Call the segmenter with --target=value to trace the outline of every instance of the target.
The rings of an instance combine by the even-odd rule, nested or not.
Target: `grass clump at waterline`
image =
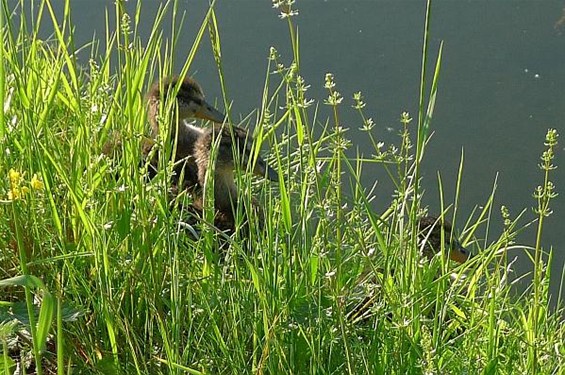
[[[375,143],[372,158],[346,156],[351,145],[338,113],[347,109],[331,74],[326,76],[327,100],[332,117],[319,121],[319,106],[306,98],[307,85],[300,76],[298,36],[291,17],[287,17],[294,56],[286,66],[273,48],[269,57],[261,106],[243,126],[254,127],[256,144],[269,144],[269,163],[278,170],[280,181],[274,184],[237,173],[240,196],[238,213],[258,200],[265,218],[250,214],[247,239],[235,231],[221,257],[214,249],[219,234],[208,225],[202,225],[200,239],[193,239],[179,223],[183,216],[181,205],[170,205],[168,190],[172,166],[161,160],[162,172],[149,183],[144,178],[140,146],[148,129],[143,91],[158,77],[169,75],[182,22],[177,22],[177,3],[166,3],[157,16],[150,38],[142,44],[136,32],[139,13],[128,15],[119,1],[115,7],[116,32],[107,27],[106,50],[100,51],[95,40],[88,66],[77,63],[68,1],[63,19],[56,19],[48,2],[41,3],[37,20],[50,16],[55,26],[54,38],[46,43],[38,37],[39,22],[11,24],[4,1],[3,26],[0,140],[3,152],[0,168],[0,279],[0,314],[1,368],[10,374],[18,366],[40,373],[271,373],[386,373],[560,373],[564,367],[564,330],[560,314],[548,308],[549,257],[542,250],[539,240],[554,192],[550,179],[557,132],[548,130],[543,157],[543,183],[536,191],[539,241],[531,248],[513,243],[525,211],[513,218],[504,208],[500,212],[506,228],[494,242],[484,243],[474,237],[495,218],[492,196],[467,221],[457,217],[457,199],[436,209],[462,230],[460,238],[478,255],[458,267],[438,257],[426,262],[419,256],[417,217],[423,210],[419,168],[427,144],[441,62],[440,50],[429,93],[422,82],[418,120],[401,115],[399,145],[382,146],[376,135],[376,126],[365,114],[361,93],[351,100],[360,117],[360,126]],[[397,190],[387,210],[378,213],[370,206],[374,194],[358,182],[365,163],[377,163],[386,169]],[[519,297],[511,295],[506,251],[520,248],[531,253],[535,272],[531,288]],[[201,42],[210,36],[223,88],[219,28],[211,7],[180,74],[185,75]],[[172,42],[163,38],[162,21],[170,11],[173,15]],[[103,147],[120,131],[115,157],[104,156]],[[423,67],[427,67],[427,30],[424,39]],[[361,315],[351,313],[370,296]],[[171,147],[162,141],[157,147]]]

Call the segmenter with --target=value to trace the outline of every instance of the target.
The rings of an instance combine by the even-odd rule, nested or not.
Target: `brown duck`
[[[443,224],[440,218],[433,216],[427,216],[421,218],[419,221],[419,239],[423,250],[422,253],[427,259],[431,259],[436,254],[441,251],[442,231],[444,232],[443,237],[445,241],[444,249],[445,248],[450,259],[461,264],[468,260],[470,256],[470,252],[462,246],[455,236],[450,222],[444,220]]]
[[[254,165],[248,168],[249,163],[253,162],[251,156],[253,141],[247,130],[239,127],[224,125],[216,125],[203,131],[194,144],[193,156],[197,169],[197,184],[198,188],[195,192],[192,208],[198,214],[202,213],[204,201],[203,193],[209,178],[213,178],[214,190],[213,190],[216,215],[213,223],[219,230],[231,232],[235,229],[235,210],[237,209],[239,196],[234,173],[235,169],[250,170],[253,174],[265,177],[272,181],[278,181],[278,175],[260,156],[255,160]],[[258,205],[254,203],[254,208],[258,210]]]
[[[420,219],[418,223],[419,233],[418,231],[419,248],[421,248],[421,255],[429,261],[441,251],[442,236],[443,231],[444,248],[449,259],[461,264],[467,261],[471,255],[469,251],[461,245],[454,234],[451,223],[434,216],[425,216]],[[371,315],[370,310],[371,306],[375,303],[378,297],[372,290],[367,297],[366,295],[352,305],[352,309],[348,312],[347,316],[350,321],[356,322],[361,321]],[[365,272],[359,279],[359,285],[367,284],[379,284],[372,272]]]
[[[207,176],[214,176],[214,197],[215,213],[214,224],[218,229],[232,231],[236,228],[234,210],[237,206],[238,192],[234,176],[234,168],[246,168],[250,160],[253,139],[245,129],[225,124],[225,116],[206,102],[200,85],[190,77],[181,81],[178,77],[169,77],[153,84],[147,94],[148,110],[152,139],[156,139],[160,133],[160,124],[164,123],[159,119],[160,102],[173,92],[177,85],[180,85],[175,98],[176,102],[171,117],[170,141],[177,147],[173,151],[175,164],[173,182],[173,196],[186,189],[192,195],[193,203],[187,210],[196,216],[200,216],[203,210],[204,192]],[[271,180],[278,180],[278,174],[259,157],[251,170],[254,174],[265,176]],[[184,122],[194,118],[199,118],[222,124],[206,128],[201,128]],[[152,178],[157,170],[157,154],[150,161],[151,170],[149,174]],[[154,143],[149,141],[144,147],[145,154],[149,155]]]
[[[189,77],[182,79],[176,76],[171,76],[156,82],[151,86],[147,94],[148,110],[148,116],[151,127],[151,139],[144,143],[143,148],[144,155],[148,156],[154,145],[154,140],[160,135],[160,127],[168,118],[171,122],[170,131],[170,140],[173,146],[177,146],[172,151],[175,163],[173,183],[175,187],[179,177],[184,171],[184,187],[196,185],[198,170],[193,157],[195,141],[203,134],[203,129],[190,124],[185,121],[192,119],[203,119],[218,123],[223,123],[225,119],[224,115],[205,101],[203,92],[199,84],[193,79]],[[169,96],[174,94],[176,87],[178,87],[172,109],[173,113],[167,118],[159,113],[162,107],[161,101],[165,102]],[[157,170],[158,156],[156,152],[150,160],[149,177],[153,177]]]

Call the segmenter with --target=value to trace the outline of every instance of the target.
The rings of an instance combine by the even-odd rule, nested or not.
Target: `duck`
[[[431,260],[437,253],[441,252],[442,238],[443,231],[444,247],[446,250],[446,255],[452,260],[460,264],[464,263],[471,257],[471,253],[463,246],[455,236],[451,223],[436,216],[423,216],[418,222],[419,232],[418,237],[420,242],[419,246],[422,250],[422,254],[427,260]]]
[[[162,105],[170,95],[176,92],[175,99],[170,116],[170,141],[175,147],[173,151],[175,165],[174,169],[173,184],[176,188],[180,174],[184,175],[183,185],[187,187],[196,185],[198,170],[193,157],[194,146],[198,138],[203,135],[204,130],[188,122],[189,120],[198,119],[206,120],[219,124],[223,124],[226,118],[224,114],[205,101],[203,90],[196,80],[191,77],[170,76],[154,82],[150,87],[146,95],[148,110],[148,118],[151,128],[150,138],[145,140],[142,147],[145,160],[149,158],[148,173],[150,179],[154,177],[157,172],[158,154],[152,150],[161,131],[160,128],[163,123],[160,112]]]
[[[175,98],[176,102],[175,112],[169,117],[173,123],[170,130],[170,140],[176,147],[174,154],[175,164],[171,195],[173,199],[184,191],[191,195],[192,202],[186,209],[190,214],[189,225],[194,223],[194,218],[201,217],[204,207],[204,192],[208,176],[214,176],[214,201],[215,209],[214,226],[221,231],[231,233],[235,231],[235,210],[237,206],[238,194],[234,173],[235,168],[245,168],[251,159],[253,139],[246,129],[226,123],[226,116],[205,101],[202,88],[191,76],[182,79],[177,76],[170,76],[153,83],[147,93],[148,116],[151,127],[151,137],[149,142],[144,145],[144,156],[150,157],[153,146],[160,133],[160,115],[161,101],[166,99],[178,85],[178,91]],[[253,173],[267,178],[272,181],[278,181],[278,174],[259,156],[255,161]],[[149,162],[149,177],[153,178],[157,171],[158,156],[154,153]],[[197,127],[187,122],[192,119],[210,120],[214,124],[207,128]],[[258,205],[253,201],[253,206],[258,209]],[[212,151],[217,153],[212,157]],[[214,160],[214,165],[209,161]]]
[[[445,256],[457,263],[462,264],[468,261],[471,257],[471,252],[462,245],[455,235],[452,225],[449,221],[433,215],[422,216],[418,221],[418,247],[423,263],[430,263],[432,259],[442,252],[442,231],[444,243]],[[364,320],[371,315],[371,308],[379,299],[378,295],[375,291],[374,286],[380,284],[374,272],[384,274],[385,270],[377,268],[376,270],[365,271],[358,279],[359,280],[355,289],[359,287],[363,289],[367,286],[372,286],[368,292],[362,292],[361,296],[357,296],[353,302],[350,309],[347,314],[348,320],[352,322],[359,322]],[[395,269],[391,269],[390,274],[394,274]],[[391,315],[386,317],[391,320]]]
[[[175,146],[173,152],[175,165],[169,192],[169,200],[174,200],[185,191],[192,197],[192,204],[187,208],[193,218],[201,215],[204,207],[204,193],[209,169],[213,171],[212,175],[215,181],[214,186],[215,215],[214,224],[219,230],[233,232],[235,228],[235,217],[234,208],[237,207],[238,189],[235,182],[234,169],[238,167],[246,167],[251,158],[253,139],[246,129],[226,123],[226,116],[211,105],[205,101],[203,90],[197,81],[190,77],[169,76],[154,82],[150,87],[146,95],[149,122],[151,127],[150,135],[143,140],[142,145],[143,160],[139,163],[141,167],[147,166],[147,181],[153,179],[158,171],[159,150],[153,150],[161,133],[161,127],[166,124],[163,119],[171,120],[169,141]],[[278,181],[278,174],[259,156],[255,161],[253,173]],[[162,103],[176,91],[171,115],[161,116]],[[121,142],[118,137],[117,141],[107,142],[103,147],[103,153],[109,157]],[[194,119],[210,120],[214,125],[204,129],[188,122]],[[217,156],[212,158],[212,150],[217,151]],[[212,159],[216,160],[214,166],[210,163]],[[258,208],[257,203],[253,202],[254,207]],[[213,146],[218,142],[218,148]]]
[[[214,225],[218,230],[231,234],[235,231],[237,202],[239,198],[238,188],[235,181],[235,170],[239,168],[244,172],[252,159],[253,139],[245,128],[224,124],[222,125],[215,125],[210,128],[205,129],[195,142],[192,156],[197,168],[197,189],[193,190],[193,202],[191,208],[192,212],[200,216],[204,208],[204,193],[209,178],[213,178],[214,190],[213,188],[215,214]],[[259,156],[250,170],[252,174],[265,178],[271,181],[278,181],[278,173]],[[252,206],[262,215],[257,202],[253,199]]]

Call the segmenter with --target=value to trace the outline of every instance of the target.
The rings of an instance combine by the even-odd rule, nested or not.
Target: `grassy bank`
[[[237,207],[243,213],[255,197],[264,209],[264,219],[250,214],[248,239],[238,232],[228,240],[204,222],[198,240],[190,236],[182,223],[187,196],[170,205],[168,190],[172,166],[162,162],[163,170],[149,183],[144,177],[140,146],[149,129],[143,93],[157,77],[187,73],[201,43],[212,43],[222,88],[221,28],[210,9],[180,72],[171,72],[182,21],[175,2],[166,3],[156,18],[151,36],[142,43],[137,31],[140,10],[128,15],[120,2],[108,12],[108,19],[116,18],[116,30],[107,25],[104,43],[92,42],[90,62],[77,61],[68,1],[63,18],[56,18],[48,1],[37,5],[37,19],[14,24],[7,3],[3,0],[0,98],[4,105],[0,115],[0,305],[0,368],[12,374],[17,361],[40,373],[73,373],[166,374],[172,373],[419,374],[559,374],[565,370],[564,326],[561,313],[549,309],[548,283],[551,255],[541,250],[541,233],[555,192],[550,178],[557,133],[547,131],[534,218],[529,210],[515,215],[493,205],[494,191],[469,219],[457,216],[457,200],[433,208],[460,229],[462,240],[477,256],[459,267],[437,256],[431,263],[421,259],[417,238],[417,216],[423,213],[420,167],[428,142],[441,64],[441,48],[436,61],[428,61],[427,16],[423,45],[420,103],[417,115],[400,114],[398,144],[383,145],[378,138],[378,125],[365,115],[362,95],[344,99],[330,73],[326,75],[327,98],[308,100],[308,85],[300,75],[300,45],[291,9],[280,7],[288,24],[293,56],[282,57],[272,48],[260,108],[241,126],[253,128],[257,145],[269,150],[269,163],[279,172],[279,184],[237,173],[242,198]],[[373,208],[374,191],[358,182],[366,163],[376,163],[386,171],[396,189],[387,209],[380,213]],[[518,297],[511,290],[507,250],[528,251],[534,265],[533,285]],[[374,148],[355,158],[348,157],[352,144],[340,119],[340,111],[358,111],[360,128],[373,140]],[[538,239],[534,245],[518,245],[513,240],[524,224],[537,217]],[[504,230],[489,244],[475,237],[494,220],[504,220]],[[38,37],[40,19],[56,24],[52,40],[43,40]],[[163,37],[163,19],[173,16],[172,40]],[[111,155],[103,154],[103,148],[120,133],[120,141]],[[219,236],[228,243],[222,255],[214,248]],[[322,105],[331,110],[329,119],[318,116]],[[369,297],[371,301],[358,315],[355,308]],[[223,96],[225,109],[231,98]]]

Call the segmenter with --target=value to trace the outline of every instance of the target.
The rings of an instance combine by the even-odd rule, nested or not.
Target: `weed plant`
[[[164,2],[155,19],[151,34],[144,44],[138,36],[141,1],[132,15],[127,13],[121,0],[105,16],[118,22],[115,31],[107,24],[104,44],[93,39],[89,64],[78,63],[68,0],[62,18],[56,18],[50,1],[18,3],[17,12],[35,7],[36,19],[14,22],[5,0],[1,16],[0,133],[1,150],[0,185],[0,373],[18,373],[217,374],[562,374],[565,368],[564,327],[560,310],[550,310],[548,289],[551,252],[542,250],[540,239],[555,191],[550,179],[558,134],[549,129],[542,158],[543,182],[535,191],[538,238],[533,247],[515,244],[516,233],[535,218],[526,210],[514,216],[502,207],[499,214],[493,205],[494,191],[466,220],[458,216],[458,198],[432,210],[462,229],[460,238],[477,255],[459,267],[439,256],[429,261],[421,259],[416,218],[424,213],[420,168],[429,139],[442,57],[441,46],[435,65],[428,62],[429,6],[425,22],[419,111],[415,121],[407,112],[400,116],[398,145],[385,145],[378,139],[379,126],[366,116],[362,93],[344,99],[332,74],[326,74],[327,99],[308,100],[308,85],[300,74],[300,49],[293,2],[274,2],[288,26],[293,56],[284,58],[271,48],[261,104],[241,125],[254,129],[256,151],[268,144],[270,164],[279,172],[280,182],[272,184],[238,170],[237,179],[242,193],[237,205],[239,221],[249,220],[247,239],[238,230],[231,238],[216,232],[211,225],[211,209],[193,237],[183,225],[183,205],[190,203],[190,197],[179,198],[171,205],[168,192],[172,166],[162,159],[158,176],[148,182],[139,146],[149,130],[143,94],[154,79],[174,73],[186,75],[202,41],[211,40],[222,88],[221,25],[217,24],[212,3],[180,73],[171,71],[183,22],[175,1]],[[383,213],[373,209],[374,190],[360,184],[360,174],[369,162],[385,168],[396,191]],[[518,249],[530,253],[534,269],[533,285],[521,295],[512,294],[507,252]],[[370,157],[348,157],[352,144],[339,116],[342,111],[358,111],[360,129],[374,142]],[[477,239],[497,219],[504,220],[504,229],[494,241]],[[50,18],[55,29],[51,40],[39,39],[40,20]],[[172,40],[164,38],[163,19],[172,15]],[[252,195],[264,210],[262,219],[252,214]],[[170,150],[165,133],[156,143],[159,149]],[[321,106],[328,106],[332,116],[320,119]],[[463,156],[456,187],[458,193],[463,172]],[[226,243],[221,254],[216,245],[220,240]],[[107,144],[114,145],[113,153],[103,152]],[[230,100],[224,92],[223,103],[228,109]]]

